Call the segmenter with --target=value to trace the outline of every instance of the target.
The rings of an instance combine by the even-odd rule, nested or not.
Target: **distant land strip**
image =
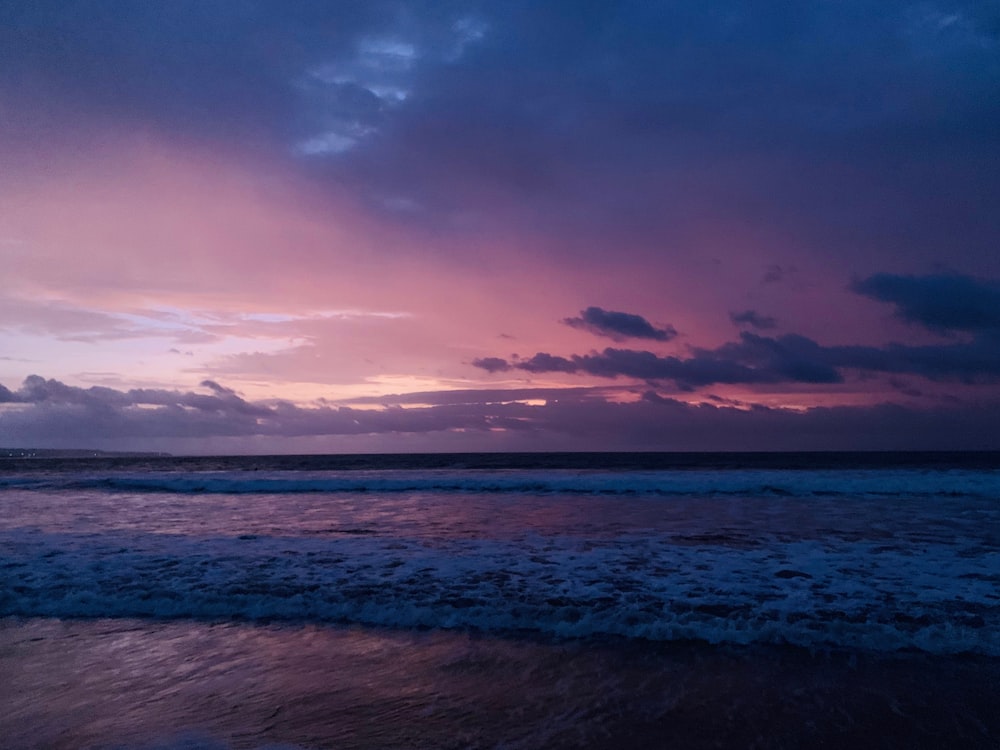
[[[160,452],[106,451],[87,449],[46,449],[24,448],[0,448],[0,459],[7,458],[81,458],[98,457],[102,458],[115,457],[169,457],[173,454]]]

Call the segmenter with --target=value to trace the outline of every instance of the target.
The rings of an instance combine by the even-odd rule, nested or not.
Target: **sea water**
[[[878,747],[1000,747],[1000,456],[993,454],[504,454],[480,455],[6,460],[0,467],[0,669],[8,676],[0,693],[0,745],[6,747],[528,747],[803,747],[821,743]]]

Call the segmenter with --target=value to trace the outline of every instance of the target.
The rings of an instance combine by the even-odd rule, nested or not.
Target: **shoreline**
[[[776,646],[713,646],[702,643],[655,644],[630,641],[576,641],[550,642],[444,631],[399,631],[354,626],[292,625],[120,619],[75,620],[3,618],[0,622],[0,653],[9,681],[0,691],[0,732],[10,750],[34,748],[171,748],[198,737],[196,747],[255,748],[277,743],[294,747],[639,747],[802,747],[824,743],[861,748],[996,747],[1000,732],[995,706],[1000,696],[1000,658],[906,653],[882,654],[842,651],[810,654],[806,649]]]

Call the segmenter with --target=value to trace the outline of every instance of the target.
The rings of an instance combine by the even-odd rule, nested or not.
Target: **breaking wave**
[[[972,555],[960,547],[935,544],[918,549],[875,543],[832,544],[829,540],[770,541],[747,548],[713,540],[635,535],[603,540],[529,534],[514,540],[476,539],[424,540],[374,534],[343,534],[320,537],[253,536],[201,538],[167,534],[74,534],[23,530],[7,532],[0,542],[7,552],[0,566],[0,616],[183,618],[264,621],[325,622],[408,628],[439,628],[571,638],[610,636],[658,641],[692,640],[738,644],[763,642],[811,647],[1000,655],[1000,550],[984,550]]]
[[[1000,497],[1000,472],[966,471],[877,470],[859,471],[790,471],[768,470],[612,472],[593,471],[515,471],[393,470],[383,471],[313,472],[289,471],[170,472],[38,473],[0,476],[0,489],[45,490],[82,490],[137,493],[156,492],[190,494],[401,493],[410,492],[467,493],[687,496],[716,496],[733,495],[756,496],[888,497],[911,496]]]

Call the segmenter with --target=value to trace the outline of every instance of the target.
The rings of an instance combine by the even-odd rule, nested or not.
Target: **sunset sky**
[[[515,450],[1000,449],[1000,6],[993,0],[566,2],[326,2],[315,0],[5,0],[0,8],[0,445],[218,453]]]

